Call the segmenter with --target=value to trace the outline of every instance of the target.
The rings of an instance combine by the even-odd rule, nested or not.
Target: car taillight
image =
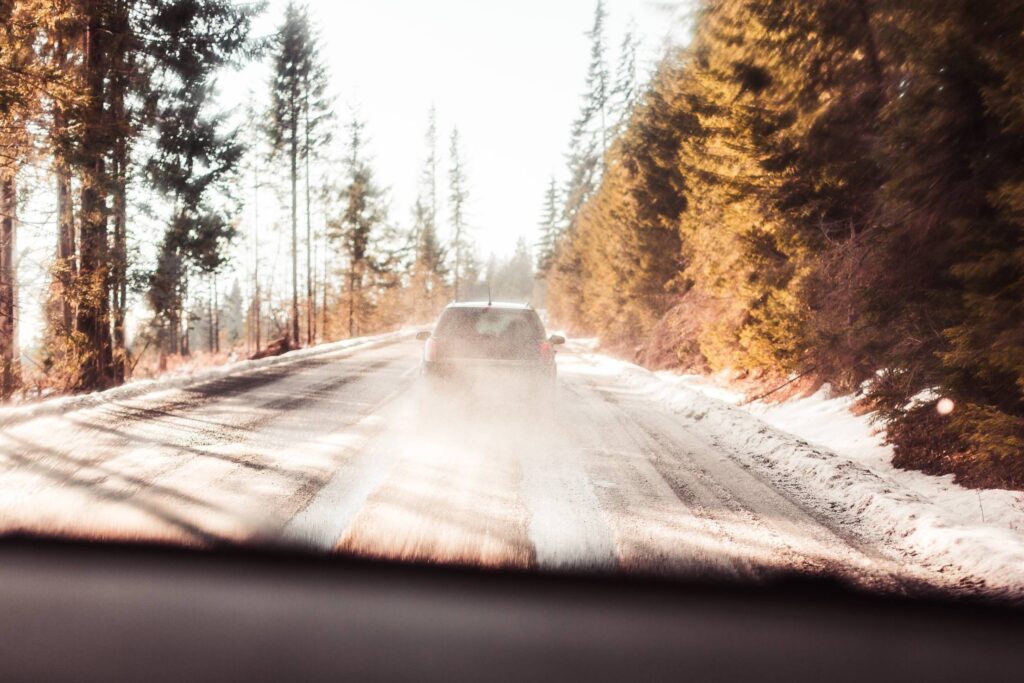
[[[547,362],[552,362],[554,359],[555,353],[552,345],[549,342],[545,341],[540,343],[539,348],[541,359]]]
[[[424,359],[428,362],[433,362],[437,360],[439,354],[436,341],[432,338],[426,340],[424,350]]]

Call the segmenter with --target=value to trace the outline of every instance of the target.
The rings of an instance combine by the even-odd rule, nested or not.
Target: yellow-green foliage
[[[597,191],[581,209],[573,229],[561,240],[549,280],[548,306],[553,318],[575,328],[599,332],[607,343],[626,344],[637,341],[669,307],[674,280],[681,265],[677,219],[685,207],[685,193],[676,158],[681,138],[692,123],[692,117],[675,100],[680,94],[675,87],[677,64],[666,62],[635,109],[623,133],[610,148],[605,159],[605,171]]]
[[[867,396],[889,421],[899,463],[959,474],[966,481],[1024,486],[1024,159],[1024,1],[909,3],[850,0],[705,0],[691,46],[666,60],[643,101],[607,154],[602,182],[559,245],[558,264],[550,282],[554,313],[614,344],[701,350],[705,367],[758,370],[769,374],[812,373],[847,391],[867,384]],[[918,406],[912,399],[926,389],[955,399],[953,416],[937,417],[932,405]],[[674,330],[689,336],[673,344],[649,337]],[[676,148],[643,154],[652,139]],[[675,230],[679,249],[661,236]]]

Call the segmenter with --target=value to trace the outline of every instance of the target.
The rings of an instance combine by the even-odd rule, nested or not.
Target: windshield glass
[[[452,308],[446,310],[441,316],[434,333],[437,338],[472,339],[476,337],[493,339],[508,338],[538,341],[544,339],[544,329],[536,313],[531,310],[508,310],[489,308]]]
[[[464,1],[0,0],[0,534],[167,544],[211,549],[237,545],[450,565],[769,583],[786,576],[829,577],[871,592],[1024,597],[1024,0],[948,2],[861,0],[525,0],[513,3]]]

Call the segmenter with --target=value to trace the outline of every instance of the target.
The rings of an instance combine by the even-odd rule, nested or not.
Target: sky
[[[544,192],[550,176],[562,177],[571,123],[578,114],[589,58],[588,29],[592,26],[595,0],[519,0],[515,3],[478,0],[321,0],[308,3],[314,25],[320,33],[322,60],[329,70],[337,120],[342,126],[355,110],[367,123],[369,150],[379,183],[389,189],[392,222],[408,224],[425,155],[425,134],[430,106],[437,108],[440,156],[446,158],[451,129],[458,126],[469,182],[468,218],[481,256],[510,254],[520,235],[534,242]],[[621,37],[631,26],[641,38],[640,69],[647,73],[665,51],[666,41],[680,34],[682,12],[678,4],[643,0],[607,0],[609,57],[614,60]],[[227,104],[243,102],[251,92],[257,101],[266,92],[267,66],[257,65],[222,80],[222,96]],[[272,0],[256,24],[256,34],[270,35],[281,22],[287,0]],[[334,157],[343,155],[340,139]]]

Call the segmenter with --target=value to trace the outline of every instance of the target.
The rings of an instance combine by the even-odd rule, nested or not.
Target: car
[[[545,401],[552,399],[557,376],[556,347],[565,343],[565,338],[559,335],[547,336],[542,320],[536,311],[527,304],[488,302],[452,302],[441,314],[432,332],[424,331],[417,334],[417,339],[424,341],[422,375],[427,387],[433,390],[446,389],[464,397],[500,399],[534,399]]]

